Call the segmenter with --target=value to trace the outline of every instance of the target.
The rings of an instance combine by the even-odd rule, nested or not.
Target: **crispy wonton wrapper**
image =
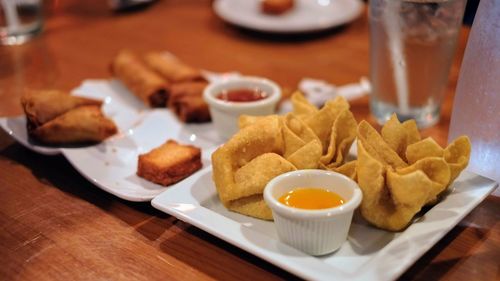
[[[360,209],[363,217],[372,224],[380,228],[393,231],[399,231],[405,228],[424,205],[435,203],[439,197],[467,165],[470,157],[470,141],[466,136],[459,137],[444,150],[430,138],[420,140],[420,136],[413,120],[400,123],[394,114],[382,129],[381,135],[364,120],[358,126],[358,158],[356,162],[356,175],[358,183],[363,193],[363,198]]]
[[[272,219],[271,211],[264,202],[262,194],[266,183],[278,175],[296,169],[293,165],[280,156],[283,150],[283,143],[280,126],[279,116],[275,116],[246,127],[242,129],[212,155],[213,171],[213,178],[221,201],[230,210],[255,217],[268,220]]]
[[[318,109],[307,101],[300,93],[295,93],[292,97],[294,111],[284,116],[271,115],[267,116],[241,116],[239,120],[240,131],[212,155],[213,169],[213,177],[220,199],[227,208],[233,211],[258,218],[272,220],[272,212],[264,202],[262,194],[267,183],[273,178],[286,172],[301,169],[315,169],[320,168],[334,170],[355,178],[355,161],[342,166],[350,147],[356,136],[356,122],[345,99],[341,98],[328,102],[322,109]]]

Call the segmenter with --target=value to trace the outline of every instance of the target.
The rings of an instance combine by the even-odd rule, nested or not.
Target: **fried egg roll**
[[[178,83],[171,86],[169,106],[177,115],[179,119],[185,122],[197,122],[195,123],[208,122],[211,120],[208,106],[202,98],[204,88],[209,84],[203,81],[193,81],[189,82]]]
[[[113,135],[118,131],[113,121],[104,116],[99,106],[89,105],[91,106],[81,106],[68,111],[65,113],[38,127],[33,130],[31,135],[41,142],[52,144],[74,143],[99,142]]]
[[[111,72],[119,79],[139,98],[146,104],[152,107],[162,107],[166,106],[169,97],[168,90],[168,81],[164,79],[154,71],[148,68],[140,58],[132,52],[128,50],[121,50],[111,63]]]
[[[191,123],[198,123],[209,122],[211,119],[208,106],[205,102],[201,96],[183,96],[175,101],[172,108],[175,112],[179,119],[184,122]]]
[[[74,96],[62,91],[56,90],[27,90],[21,98],[21,104],[28,120],[28,127],[30,128],[37,127],[76,107],[87,105],[92,105],[101,106],[102,101],[89,98]]]
[[[159,73],[162,77],[173,83],[187,81],[203,81],[204,79],[201,74],[200,70],[194,68],[184,63],[172,55],[155,52],[152,52],[145,55],[144,60],[147,65],[152,69]]]

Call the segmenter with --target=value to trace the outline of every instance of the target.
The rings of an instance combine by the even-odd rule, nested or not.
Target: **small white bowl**
[[[216,129],[222,139],[227,140],[238,131],[238,117],[243,114],[249,115],[260,116],[274,114],[277,104],[281,98],[281,92],[280,88],[277,84],[270,80],[263,78],[247,76],[239,77],[212,83],[205,88],[203,95],[205,101],[209,105],[210,113]],[[269,95],[265,98],[257,101],[245,102],[234,102],[224,101],[217,98],[218,94],[225,90],[248,89],[253,89],[258,88]]]
[[[269,182],[266,186],[264,192],[264,199],[268,206],[272,209],[274,221],[280,240],[306,253],[313,255],[322,255],[330,253],[336,250],[346,241],[354,210],[358,207],[362,199],[362,193],[357,184],[351,179],[341,174],[323,170],[299,170],[280,175]],[[277,200],[288,191],[301,187],[324,188],[340,195],[346,202],[342,205],[332,208],[313,210],[295,208],[284,205]]]

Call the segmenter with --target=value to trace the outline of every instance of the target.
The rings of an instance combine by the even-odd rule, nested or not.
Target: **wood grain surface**
[[[253,280],[292,279],[296,277],[203,231],[154,209],[147,203],[132,203],[121,200],[99,189],[86,180],[61,156],[42,156],[26,149],[0,130],[0,280],[225,280]],[[122,13],[113,12],[103,0],[79,1],[46,1],[44,31],[38,38],[24,45],[13,47],[0,47],[0,116],[20,115],[19,97],[24,88],[56,88],[70,91],[86,79],[109,79],[108,63],[120,48],[129,48],[141,53],[153,50],[168,50],[193,66],[215,71],[238,71],[245,74],[264,76],[276,81],[289,91],[295,89],[299,80],[304,77],[323,79],[338,85],[358,81],[361,76],[369,76],[369,32],[366,12],[350,25],[316,34],[285,36],[263,34],[236,28],[224,23],[213,14],[210,1],[184,0],[163,0],[143,9]],[[409,269],[400,279],[407,280],[494,280],[500,278],[500,197],[490,196]],[[446,143],[454,90],[469,29],[463,28],[457,54],[451,73],[441,121],[434,127],[424,130],[423,135],[434,137],[442,146]],[[368,97],[352,101],[352,110],[358,120],[367,119],[374,124],[368,108]]]

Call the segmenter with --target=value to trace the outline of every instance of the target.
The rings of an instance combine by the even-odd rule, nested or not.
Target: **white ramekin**
[[[272,210],[274,221],[280,240],[306,253],[313,255],[322,255],[330,253],[336,250],[346,241],[354,210],[358,207],[362,199],[362,193],[355,181],[341,174],[323,170],[299,170],[280,175],[269,182],[265,187],[264,196],[265,201]],[[324,188],[337,193],[346,201],[343,205],[332,208],[316,210],[309,210],[289,207],[277,201],[280,197],[289,191],[301,187],[317,187]]]
[[[281,89],[277,84],[270,80],[264,78],[247,76],[233,78],[212,83],[205,88],[203,95],[205,101],[209,105],[210,113],[216,129],[222,139],[227,140],[238,131],[238,117],[243,114],[258,116],[274,114],[277,104],[281,98]],[[266,93],[270,96],[261,100],[250,102],[231,102],[220,100],[216,96],[224,90],[230,90],[246,88],[251,89],[257,87]]]

